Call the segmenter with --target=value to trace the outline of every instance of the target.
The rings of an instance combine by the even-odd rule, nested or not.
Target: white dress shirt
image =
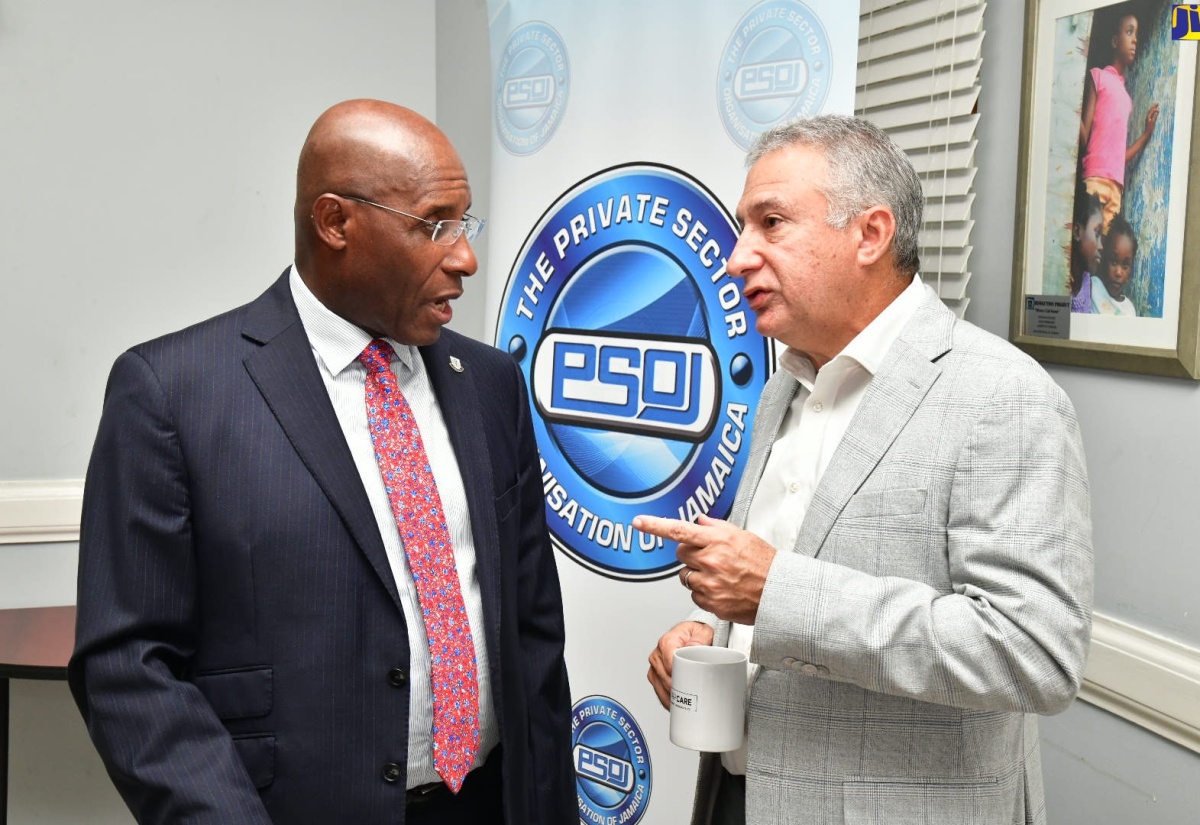
[[[918,274],[908,286],[841,351],[818,371],[804,354],[789,348],[780,355],[779,364],[801,384],[783,420],[750,505],[745,528],[782,553],[793,549],[816,487],[842,439],[872,379],[898,335],[922,303],[925,288]],[[753,640],[753,626],[733,623],[727,646],[750,654]],[[732,774],[746,774],[746,747],[722,754],[722,764]],[[758,666],[752,664],[748,676],[752,684]]]
[[[394,517],[375,457],[365,410],[365,367],[357,360],[373,336],[329,310],[307,288],[293,264],[289,279],[292,294],[324,383],[373,510],[402,603],[408,631],[410,692],[407,787],[442,781],[433,766],[431,669],[428,642],[417,594]],[[470,518],[462,477],[443,418],[419,352],[415,347],[387,339],[397,354],[390,364],[399,386],[416,417],[445,513],[477,659],[481,741],[473,766],[479,767],[500,738],[491,694],[482,602],[477,574]]]

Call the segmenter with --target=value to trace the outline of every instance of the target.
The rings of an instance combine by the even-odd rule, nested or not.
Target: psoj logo
[[[1190,5],[1174,5],[1172,12],[1172,40],[1200,40],[1200,5],[1192,4]]]
[[[737,239],[734,224],[719,202],[699,183],[676,169],[652,164],[629,164],[601,172],[574,185],[547,211],[526,240],[510,274],[497,325],[496,343],[519,362],[531,391],[549,527],[555,546],[583,565],[611,578],[638,580],[662,579],[678,569],[674,544],[633,529],[632,517],[644,512],[694,520],[702,513],[727,517],[745,461],[754,406],[774,363],[769,341],[757,333],[737,282],[726,273],[726,261]]]
[[[644,434],[700,438],[709,433],[715,420],[716,356],[708,342],[641,338],[624,335],[605,335],[550,332],[542,338],[534,358],[533,395],[541,414],[549,421],[585,424]]]
[[[630,713],[621,705],[608,697],[595,695],[579,700],[572,709],[572,755],[576,774],[577,802],[580,821],[592,825],[636,825],[647,809],[651,790],[651,762],[645,737]]]
[[[717,90],[718,104],[727,133],[743,149],[747,149],[761,133],[782,122],[797,117],[818,114],[828,94],[832,69],[829,39],[817,15],[797,0],[767,0],[749,11],[737,24],[723,51],[719,67]]]
[[[534,21],[523,24],[512,33],[503,51],[498,69],[495,96],[496,127],[501,143],[514,155],[526,155],[535,152],[551,137],[562,119],[569,94],[570,76],[568,59],[561,38],[549,24]]]

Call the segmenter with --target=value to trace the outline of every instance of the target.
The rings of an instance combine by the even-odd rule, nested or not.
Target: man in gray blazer
[[[737,213],[743,231],[727,265],[756,314],[758,330],[788,345],[779,370],[764,389],[746,469],[729,522],[702,517],[697,524],[640,516],[634,526],[679,542],[680,576],[699,610],[664,635],[651,655],[649,678],[665,707],[670,699],[672,654],[681,646],[715,644],[746,650],[751,661],[746,744],[742,751],[702,757],[694,823],[989,823],[1042,823],[1045,817],[1036,715],[1060,712],[1073,700],[1082,677],[1090,630],[1092,583],[1089,495],[1079,428],[1070,402],[1039,365],[1007,343],[955,317],[917,275],[922,206],[921,183],[901,150],[880,129],[852,117],[824,116],[786,124],[763,135],[749,155],[749,172]]]

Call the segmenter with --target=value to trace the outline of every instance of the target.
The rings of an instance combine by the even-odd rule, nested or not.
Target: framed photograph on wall
[[[1162,0],[1029,0],[1026,11],[1011,340],[1041,361],[1200,380],[1200,159],[1197,40],[1188,38],[1188,8]]]

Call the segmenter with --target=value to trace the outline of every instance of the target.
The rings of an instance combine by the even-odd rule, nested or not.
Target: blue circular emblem
[[[579,700],[572,709],[572,756],[575,769],[579,817],[581,823],[592,825],[635,825],[647,810],[651,789],[651,765],[647,741],[633,717],[622,705],[605,696],[593,695]]]
[[[552,136],[562,119],[569,95],[570,76],[569,65],[562,39],[554,29],[544,22],[532,21],[519,26],[509,38],[500,57],[495,94],[496,127],[502,145],[514,155],[527,155],[536,151]]]
[[[642,513],[694,520],[701,514],[727,517],[747,457],[754,406],[774,364],[770,341],[757,333],[738,280],[726,273],[726,261],[736,242],[736,227],[717,199],[696,180],[673,168],[652,164],[627,164],[603,171],[574,185],[541,218],[515,261],[500,309],[496,342],[520,363],[531,393],[549,527],[555,546],[586,567],[614,579],[659,580],[678,570],[674,544],[636,530],[631,519]]]
[[[818,114],[827,97],[832,73],[829,39],[817,15],[798,0],[765,0],[743,15],[722,51],[717,84],[718,105],[727,133],[741,149],[748,149],[761,133],[780,123],[798,117]]]

